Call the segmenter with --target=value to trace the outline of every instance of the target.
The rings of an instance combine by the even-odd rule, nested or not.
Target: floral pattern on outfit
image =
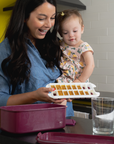
[[[83,53],[89,51],[91,51],[93,54],[93,49],[91,47],[87,42],[82,42],[84,43],[80,44],[78,48],[73,47],[68,45],[65,45],[63,48],[61,45],[61,48],[63,52],[64,55],[63,56],[61,59],[61,62],[60,67],[65,70],[62,71],[62,75],[57,79],[57,82],[62,83],[60,82],[64,83],[63,82],[67,83],[65,82],[69,83],[72,82],[77,79],[78,79],[78,78],[81,74],[82,73],[84,68],[86,65],[82,56]],[[87,82],[90,80],[88,79],[86,82]]]

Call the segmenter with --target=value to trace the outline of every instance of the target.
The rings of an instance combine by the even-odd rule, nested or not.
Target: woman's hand
[[[10,96],[7,102],[7,105],[17,105],[28,104],[32,104],[37,101],[42,101],[50,103],[54,102],[52,103],[60,103],[64,101],[64,99],[58,99],[60,100],[56,99],[58,100],[52,98],[48,96],[48,93],[53,91],[55,89],[51,88],[42,87],[40,88],[35,91],[30,92],[26,93],[19,94],[13,95]]]
[[[42,101],[51,103],[51,102],[55,103],[59,104],[57,103],[61,103],[66,99],[54,99],[50,97],[49,97],[48,93],[53,91],[56,89],[52,88],[40,87],[42,88],[37,89],[36,92],[36,101]]]
[[[68,102],[72,102],[73,99],[69,98],[67,100]]]

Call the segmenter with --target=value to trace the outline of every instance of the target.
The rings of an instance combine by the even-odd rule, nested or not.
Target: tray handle
[[[40,137],[41,137],[42,133],[40,131],[37,135],[36,140]]]
[[[66,125],[68,126],[69,125],[74,126],[76,123],[76,121],[72,119],[66,119]]]
[[[99,96],[100,96],[100,92],[96,92],[96,95]]]
[[[90,82],[89,83],[94,89],[96,86],[96,85]]]

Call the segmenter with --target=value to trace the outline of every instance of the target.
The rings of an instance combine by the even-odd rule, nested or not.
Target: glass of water
[[[92,111],[92,115],[93,129],[93,134],[104,135],[109,135],[113,134],[113,126],[114,114],[113,110],[114,112],[114,99],[109,97],[93,97],[91,100]]]

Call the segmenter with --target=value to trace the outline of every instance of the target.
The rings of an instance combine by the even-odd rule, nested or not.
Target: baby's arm
[[[86,65],[85,68],[84,68],[82,73],[80,77],[73,82],[86,82],[86,81],[91,75],[95,66],[94,62],[93,53],[90,51],[86,51],[88,52],[84,52],[82,55],[82,56],[84,59]]]

